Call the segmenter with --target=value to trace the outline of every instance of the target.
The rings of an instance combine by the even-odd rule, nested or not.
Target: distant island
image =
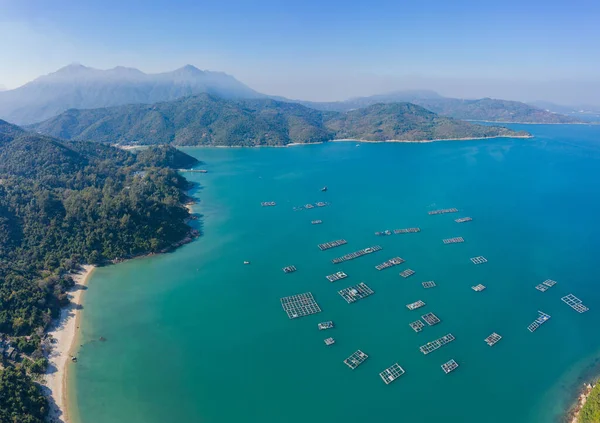
[[[347,112],[319,111],[298,104],[267,99],[229,100],[206,94],[150,105],[138,104],[99,109],[69,110],[58,116],[28,127],[32,131],[70,140],[91,140],[104,143],[152,145],[167,143],[182,146],[216,145],[221,146],[278,146],[321,142],[348,138],[367,141],[424,141],[444,139],[466,139],[500,137],[528,137],[528,133],[521,131],[517,132],[504,127],[478,125],[440,116],[422,107],[409,103],[376,104],[362,109]]]

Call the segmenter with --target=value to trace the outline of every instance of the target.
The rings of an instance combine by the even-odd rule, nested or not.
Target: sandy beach
[[[69,293],[71,303],[61,311],[60,317],[52,326],[48,333],[55,339],[52,353],[49,359],[49,365],[44,378],[45,392],[49,396],[50,406],[49,418],[51,422],[57,422],[68,423],[66,382],[67,378],[67,368],[70,362],[74,342],[79,324],[79,319],[83,294],[87,282],[96,266],[86,265],[79,274],[74,275],[75,285]]]

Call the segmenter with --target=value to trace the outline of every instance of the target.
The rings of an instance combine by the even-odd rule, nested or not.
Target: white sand
[[[87,264],[80,273],[74,276],[75,285],[69,293],[71,303],[61,311],[60,318],[53,324],[49,333],[55,340],[52,353],[49,358],[50,362],[44,380],[44,384],[47,388],[46,392],[51,404],[49,416],[51,421],[68,423],[67,404],[66,379],[67,367],[71,362],[71,352],[79,324],[80,307],[85,286],[95,267]]]

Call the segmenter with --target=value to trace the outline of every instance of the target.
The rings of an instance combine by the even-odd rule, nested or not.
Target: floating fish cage
[[[461,243],[465,242],[464,241],[463,237],[455,237],[453,238],[443,239],[443,243],[446,244]]]
[[[484,285],[480,284],[470,287],[475,291],[478,292],[480,292],[486,289],[486,287]]]
[[[313,296],[311,292],[281,298],[280,300],[282,307],[290,319],[293,319],[314,314],[321,312],[320,308]]]
[[[359,257],[373,253],[382,250],[382,246],[376,245],[371,247],[370,247],[354,252],[350,253],[338,258],[333,259],[332,262],[334,264],[338,264],[342,262],[349,261]]]
[[[408,304],[406,306],[410,311],[415,310],[422,307],[426,305],[422,300],[418,300],[418,301]]]
[[[329,337],[324,340],[324,343],[328,346],[333,345],[335,343],[335,339],[333,337]]]
[[[322,322],[318,323],[318,329],[321,330],[325,330],[330,329],[334,327],[334,325],[333,321],[325,321],[327,322]]]
[[[590,309],[589,308],[582,304],[582,300],[581,300],[572,294],[568,294],[568,295],[561,298],[562,301],[568,305],[573,309],[579,313],[583,313],[588,311]]]
[[[527,327],[528,330],[532,333],[537,330],[540,326],[548,321],[551,317],[550,315],[541,311],[538,311],[538,318]]]
[[[458,363],[453,359],[452,359],[447,362],[441,365],[441,367],[445,374],[447,374],[457,369],[458,367]]]
[[[365,298],[375,293],[374,291],[363,282],[362,282],[357,285],[352,287],[345,288],[339,291],[338,290],[338,294],[344,298],[349,304]]]
[[[487,262],[488,261],[485,257],[481,256],[477,256],[470,259],[474,264],[482,264]]]
[[[375,266],[375,267],[378,271],[398,265],[399,265],[405,262],[405,260],[399,257],[395,257],[380,264]]]
[[[420,317],[430,326],[433,326],[441,322],[441,321],[434,313],[430,312]]]
[[[379,374],[382,379],[386,384],[390,384],[405,373],[404,369],[397,363],[395,363],[383,371],[379,373]]]
[[[292,265],[293,266],[287,266],[281,269],[285,272],[283,273],[292,273],[296,271],[297,271],[296,267]]]
[[[271,207],[276,206],[276,202],[272,201],[273,202],[261,202],[261,206],[264,207]]]
[[[455,337],[450,333],[424,345],[419,348],[422,353],[426,355],[455,340]]]
[[[444,209],[429,211],[428,214],[431,215],[436,215],[450,213],[458,212],[458,209],[454,208],[450,208],[448,209]]]
[[[403,271],[398,274],[404,278],[407,278],[415,274],[415,271],[411,269],[407,269]]]
[[[401,234],[412,233],[416,233],[421,231],[421,229],[417,227],[413,228],[397,229],[396,229],[392,232],[395,234]]]
[[[314,220],[310,222],[312,223],[311,224],[315,225],[324,223],[321,221],[323,220]]]
[[[344,360],[344,363],[353,370],[360,366],[363,362],[367,360],[368,356],[368,355],[360,350],[358,350],[355,352],[350,356]]]
[[[433,281],[425,281],[427,282],[422,282],[423,289],[424,288],[428,289],[431,288],[436,287],[436,283]]]
[[[337,240],[320,244],[318,244],[318,248],[322,251],[337,247],[348,243],[345,239],[339,239],[341,240]]]
[[[502,339],[502,336],[501,336],[495,332],[485,338],[485,342],[490,346],[492,346],[494,345]]]
[[[326,276],[326,279],[330,282],[334,282],[345,278],[349,276],[344,272],[340,271],[333,274]]]
[[[474,220],[470,217],[465,217],[456,219],[455,218],[455,222],[460,223],[468,222]]]
[[[416,332],[421,332],[424,327],[425,327],[424,323],[420,320],[419,320],[409,323],[409,326]]]

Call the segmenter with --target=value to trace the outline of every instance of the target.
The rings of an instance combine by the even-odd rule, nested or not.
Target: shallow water
[[[186,175],[202,185],[195,192],[203,237],[171,254],[136,260],[96,270],[85,295],[79,360],[70,376],[71,400],[82,423],[235,422],[381,422],[386,421],[535,423],[551,421],[562,414],[582,376],[600,355],[597,268],[600,245],[600,126],[512,125],[534,133],[536,138],[418,144],[358,144],[351,142],[272,149],[185,149],[206,163],[209,173]],[[322,309],[322,313],[289,321],[279,304],[280,297],[311,291]],[[373,297],[348,305],[336,291],[363,281],[376,291]],[[448,333],[456,335],[456,341],[424,357],[417,347]],[[335,266],[330,259],[376,244],[384,250]],[[407,325],[430,310],[443,320],[417,334]],[[391,385],[385,385],[377,374],[397,361],[407,373]],[[579,296],[591,310],[579,315],[559,300],[569,292]],[[371,356],[354,372],[341,362],[358,348]],[[421,233],[376,237],[374,231],[419,226]],[[551,314],[551,320],[532,334],[525,327],[537,317],[537,309]],[[403,265],[377,272],[373,266],[398,255],[407,260]],[[344,237],[349,244],[323,252],[315,245]],[[319,201],[329,201],[329,207],[294,212],[292,207]],[[461,367],[446,376],[439,365],[454,357]],[[543,294],[533,287],[549,277],[559,283]],[[428,216],[428,209],[457,207],[460,213]],[[496,331],[504,338],[491,349],[482,339]],[[341,269],[350,277],[331,284],[324,277]],[[317,331],[317,322],[333,319],[337,327],[327,332]],[[427,306],[411,313],[404,305],[422,299]],[[466,243],[445,245],[440,240],[461,235]],[[468,258],[483,254],[490,262],[474,266]],[[417,274],[405,280],[397,274],[408,267]],[[454,218],[471,215],[474,221],[457,225]],[[281,267],[294,264],[299,271],[284,275]],[[438,287],[424,290],[420,282],[435,280]],[[469,288],[482,282],[488,289],[478,294]],[[337,344],[326,348],[322,339],[333,335]],[[261,208],[260,201],[277,201],[277,207]],[[313,219],[323,219],[323,225],[310,225]]]

